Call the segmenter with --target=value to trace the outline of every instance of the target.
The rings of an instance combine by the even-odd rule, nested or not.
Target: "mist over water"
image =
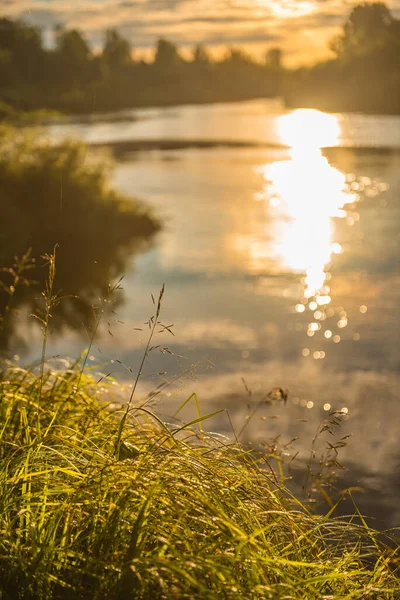
[[[174,354],[151,352],[139,394],[144,395],[163,381],[173,381],[158,400],[157,411],[170,416],[193,391],[197,392],[204,415],[220,407],[227,408],[238,431],[248,414],[248,396],[241,378],[245,379],[255,401],[277,385],[290,390],[288,405],[265,406],[245,430],[243,440],[261,445],[280,433],[284,441],[299,437],[289,452],[308,450],[318,424],[334,410],[344,411],[343,435],[352,434],[339,457],[350,469],[342,486],[358,485],[367,491],[356,498],[365,512],[378,517],[385,526],[399,525],[398,484],[400,453],[398,446],[400,366],[398,309],[400,296],[400,117],[349,114],[335,115],[306,110],[286,113],[277,102],[255,101],[241,104],[140,110],[126,113],[126,120],[48,126],[47,134],[56,140],[74,134],[90,143],[135,140],[215,140],[221,147],[125,153],[114,171],[114,186],[133,197],[141,197],[152,206],[165,225],[151,249],[135,259],[134,272],[128,259],[123,302],[110,323],[106,323],[93,349],[92,364],[119,377],[127,378],[116,359],[136,368],[143,350],[146,332],[137,331],[152,313],[151,294],[156,295],[164,282],[166,288],[162,322],[173,325],[174,337],[164,332],[155,342]],[[72,331],[61,338],[52,335],[49,353],[77,356],[86,342]],[[27,361],[39,356],[38,335],[31,328]],[[223,145],[229,140],[264,143],[267,147],[230,148]],[[230,425],[226,418],[219,417],[209,427],[230,435]]]

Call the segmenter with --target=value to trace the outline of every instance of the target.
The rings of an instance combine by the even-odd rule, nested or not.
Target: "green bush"
[[[64,295],[80,296],[61,305],[55,313],[54,327],[61,327],[63,323],[79,327],[89,317],[94,299],[106,293],[108,283],[126,271],[126,264],[132,254],[144,248],[150,238],[159,228],[159,224],[153,215],[139,202],[125,197],[110,188],[108,178],[111,165],[106,160],[95,159],[89,155],[89,149],[82,144],[70,141],[55,147],[34,132],[27,134],[3,127],[0,131],[0,264],[12,267],[16,256],[22,257],[30,247],[30,256],[36,258],[51,253],[57,244],[57,284]],[[14,299],[15,306],[28,305],[31,312],[36,312],[38,291],[30,286],[19,286]],[[44,270],[36,268],[30,272],[29,278],[44,286]],[[0,290],[0,308],[8,302],[7,293]],[[10,335],[9,331],[3,333],[2,345],[6,345]],[[11,283],[9,277],[5,284]]]

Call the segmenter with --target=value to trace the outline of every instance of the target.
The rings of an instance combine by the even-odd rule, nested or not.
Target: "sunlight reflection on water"
[[[302,302],[311,301],[310,306],[323,307],[330,303],[328,280],[330,277],[328,269],[335,255],[342,253],[342,247],[335,239],[334,218],[346,218],[345,204],[357,202],[357,195],[349,191],[346,185],[346,175],[331,166],[321,152],[322,146],[333,146],[338,143],[340,135],[340,125],[337,117],[314,110],[299,110],[277,118],[276,126],[283,143],[291,147],[289,160],[275,162],[262,168],[265,179],[264,199],[268,213],[273,217],[274,229],[273,242],[265,252],[272,253],[282,267],[296,273],[305,275],[302,280]],[[263,253],[259,250],[251,256],[255,262],[261,258]],[[311,332],[317,330],[317,324],[313,323],[309,328]],[[298,304],[297,312],[303,312],[302,305]],[[322,319],[324,314],[321,310]]]

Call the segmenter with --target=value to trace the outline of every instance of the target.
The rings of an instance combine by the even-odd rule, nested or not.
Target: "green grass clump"
[[[110,184],[110,172],[113,164],[99,157],[93,156],[85,145],[76,141],[64,141],[56,147],[35,131],[23,132],[7,127],[0,127],[0,203],[1,209],[0,242],[0,262],[2,266],[11,264],[15,256],[22,256],[30,247],[35,258],[54,249],[55,244],[59,246],[58,259],[59,277],[79,266],[82,261],[93,269],[94,260],[109,267],[108,254],[122,254],[132,242],[151,236],[160,228],[159,222],[143,204],[114,190]],[[79,269],[80,281],[85,281],[87,273]]]
[[[52,120],[56,120],[63,116],[59,111],[45,109],[45,108],[34,110],[20,110],[0,100],[0,123],[3,122],[21,126],[32,124],[46,123]]]
[[[380,543],[374,532],[352,524],[311,515],[280,486],[264,462],[233,444],[229,445],[193,426],[167,426],[145,408],[132,408],[121,433],[119,425],[125,411],[102,400],[112,394],[113,386],[97,383],[75,366],[62,373],[49,370],[38,374],[6,364],[0,382],[0,596],[1,600],[70,598],[79,599],[214,599],[229,598],[260,599],[399,599],[399,584],[391,551]]]
[[[35,131],[28,132],[0,126],[0,266],[8,269],[0,268],[0,315],[4,315],[9,299],[9,288],[13,287],[13,312],[9,311],[7,320],[0,332],[0,348],[5,349],[11,346],[16,337],[15,310],[23,307],[27,313],[36,313],[41,304],[40,291],[45,285],[46,271],[37,263],[41,256],[52,253],[57,245],[57,285],[66,300],[54,310],[52,327],[60,332],[66,324],[72,329],[90,328],[94,304],[107,294],[108,283],[126,273],[133,256],[147,248],[161,225],[148,206],[114,190],[110,182],[111,162],[91,153],[89,148],[79,142],[65,141],[56,147]],[[25,270],[29,266],[29,276],[17,277],[19,283],[15,286],[16,272],[21,270],[21,262],[14,257],[25,257]]]

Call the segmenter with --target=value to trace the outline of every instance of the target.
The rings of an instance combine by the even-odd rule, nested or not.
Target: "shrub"
[[[142,249],[159,227],[158,221],[140,202],[127,198],[110,188],[108,178],[111,165],[105,160],[93,159],[84,145],[73,141],[54,146],[34,134],[20,133],[3,127],[0,131],[0,265],[12,266],[16,256],[22,257],[30,247],[30,256],[35,258],[51,253],[57,244],[57,280],[63,294],[80,297],[63,303],[54,314],[54,327],[59,328],[65,323],[78,327],[89,318],[93,301],[97,296],[105,294],[109,282],[126,271],[125,265],[132,254]],[[38,292],[30,286],[20,286],[15,294],[14,305],[28,305],[31,312],[36,312]],[[30,280],[37,280],[43,287],[45,275],[42,268],[30,272]],[[4,333],[2,342],[5,346],[12,332],[12,324],[8,323],[10,330]],[[7,293],[0,291],[0,308],[7,303]],[[5,284],[10,284],[10,276]]]

